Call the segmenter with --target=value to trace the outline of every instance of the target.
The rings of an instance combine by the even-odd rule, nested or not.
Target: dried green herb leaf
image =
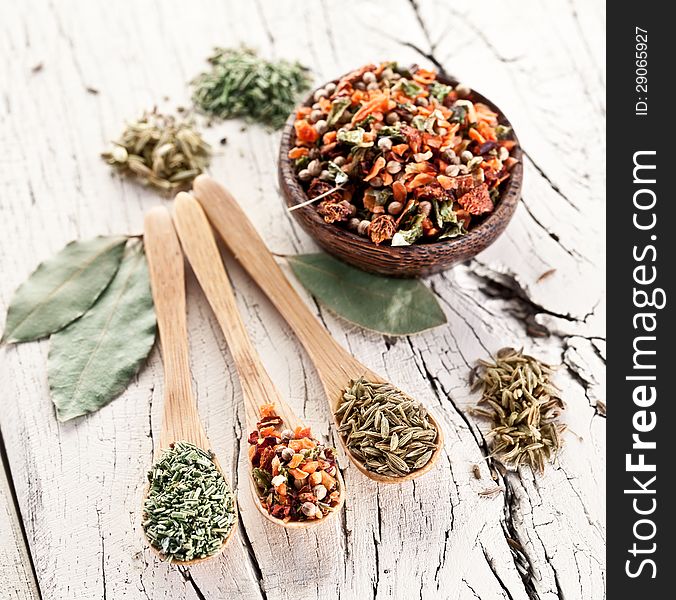
[[[349,97],[340,97],[333,101],[330,111],[327,118],[327,125],[330,127],[334,125],[339,122],[345,111],[350,105],[351,101]]]
[[[430,94],[434,97],[442,104],[446,96],[453,90],[450,86],[442,84],[438,81],[434,81],[430,87]]]
[[[311,80],[308,69],[299,63],[283,60],[272,62],[260,58],[255,51],[247,48],[235,49],[216,48],[213,55],[208,59],[211,66],[210,70],[201,74],[193,80],[193,100],[197,108],[204,113],[223,119],[243,118],[250,122],[257,122],[275,129],[282,127],[289,115],[293,110],[300,93],[309,89]]]
[[[362,148],[372,147],[375,143],[372,141],[364,142],[364,136],[366,132],[362,127],[358,127],[352,130],[338,130],[336,141],[356,146]]]
[[[405,335],[426,330],[446,323],[446,318],[433,293],[419,280],[387,278],[370,274],[350,266],[325,253],[289,256],[288,261],[297,278],[316,298],[340,316],[367,329],[390,335]]]
[[[270,474],[263,470],[259,468],[252,468],[252,476],[261,493],[265,493],[270,489],[271,485],[271,478]]]
[[[412,244],[423,235],[422,224],[426,216],[422,215],[417,215],[408,229],[403,229],[396,232],[393,237],[392,242],[392,247],[403,246],[407,246]]]
[[[16,290],[9,307],[2,341],[9,343],[31,341],[44,337],[61,329],[85,313],[95,302],[113,278],[120,264],[127,238],[119,237],[98,237],[83,241],[73,241],[66,245],[58,254],[39,265],[27,280]]]
[[[446,230],[437,238],[440,240],[445,239],[449,239],[461,236],[466,234],[467,232],[462,222],[459,222],[450,224]]]
[[[48,363],[48,378],[53,401],[57,408],[57,417],[61,422],[98,410],[122,392],[151,350],[155,339],[156,323],[149,283],[148,271],[141,242],[134,242],[128,246],[117,274],[101,297],[83,317],[51,336]]]
[[[177,441],[164,451],[160,459],[156,462],[148,473],[149,491],[144,503],[142,527],[151,545],[170,561],[177,563],[211,556],[219,550],[235,525],[237,517],[234,493],[213,461],[213,454],[187,442]]]
[[[341,185],[347,182],[349,178],[347,174],[342,170],[342,168],[335,163],[329,160],[328,167],[328,171],[333,177],[336,186]]]

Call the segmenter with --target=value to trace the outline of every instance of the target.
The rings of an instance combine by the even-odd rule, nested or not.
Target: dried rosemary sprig
[[[436,447],[437,430],[427,417],[426,408],[390,384],[375,384],[361,378],[350,383],[335,413],[340,423],[339,431],[344,438],[347,447],[356,458],[360,459],[368,470],[384,475],[398,477],[423,467],[430,461]]]
[[[189,187],[194,178],[208,167],[211,154],[211,148],[194,128],[194,121],[158,113],[158,111],[145,112],[139,119],[128,123],[119,140],[114,142],[110,150],[102,153],[102,157],[111,165],[125,174],[136,176],[143,182],[167,192],[172,192]]]
[[[213,462],[212,455],[192,444],[178,441],[166,450],[148,473],[150,485],[149,493],[144,505],[143,529],[151,544],[171,561],[186,561],[212,555],[218,550],[234,525],[236,515],[232,491]]]
[[[559,396],[560,391],[550,382],[550,377],[554,371],[552,367],[519,350],[504,348],[497,352],[495,362],[479,360],[469,376],[473,390],[482,387],[481,408],[472,409],[473,414],[490,419],[493,427],[489,433],[492,454],[503,463],[515,467],[526,463],[539,472],[544,471],[545,459],[553,460],[561,445],[561,435],[566,427],[557,420],[565,406]]]
[[[311,81],[308,70],[297,62],[292,63],[287,61],[269,62],[258,57],[254,51],[246,48],[238,49],[216,48],[213,54],[208,60],[212,67],[210,71],[201,74],[193,80],[193,101],[202,112],[220,118],[243,118],[251,122],[257,122],[276,129],[281,127],[294,108],[299,94],[308,89]]]

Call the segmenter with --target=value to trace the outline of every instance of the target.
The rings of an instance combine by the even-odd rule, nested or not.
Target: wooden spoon
[[[212,451],[211,446],[200,421],[191,386],[186,319],[186,305],[183,256],[168,210],[163,207],[156,207],[146,213],[144,221],[144,243],[149,269],[152,293],[159,330],[165,381],[164,388],[164,408],[160,441],[155,460],[176,441],[189,442],[208,452]],[[174,561],[182,565],[195,564],[212,558],[221,552],[234,533],[237,525],[236,512],[234,525],[218,551],[212,555],[187,561]],[[223,474],[222,468],[214,456],[213,461],[218,470]]]
[[[260,405],[274,403],[277,413],[290,429],[305,426],[280,394],[263,365],[248,335],[236,304],[234,293],[217,247],[211,227],[204,212],[194,197],[182,191],[175,199],[174,222],[184,251],[220,325],[231,352],[241,384],[248,428],[254,431],[260,418]],[[344,482],[338,469],[337,477],[339,482],[340,500],[332,512],[322,519],[303,521],[286,521],[272,516],[261,503],[257,488],[249,469],[251,487],[257,508],[268,519],[278,525],[292,529],[304,528],[322,523],[334,514],[338,513],[344,500]]]
[[[233,196],[222,186],[206,175],[200,175],[194,181],[193,192],[212,223],[229,249],[269,298],[296,334],[307,351],[317,370],[333,415],[337,408],[343,393],[350,381],[362,377],[374,383],[386,383],[385,379],[367,368],[340,346],[312,314],[287,279],[263,241]],[[338,436],[349,457],[361,472],[373,480],[389,483],[398,483],[419,477],[430,470],[439,458],[443,445],[443,433],[437,421],[430,414],[429,419],[437,429],[436,448],[428,463],[424,467],[400,477],[383,475],[368,471],[361,460],[351,454],[345,445],[342,436]]]

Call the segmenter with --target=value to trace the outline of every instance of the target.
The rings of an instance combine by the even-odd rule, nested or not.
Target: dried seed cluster
[[[544,471],[545,459],[552,460],[561,446],[561,436],[566,426],[557,421],[564,406],[559,394],[559,390],[549,381],[554,369],[522,351],[504,347],[497,353],[495,363],[479,360],[471,375],[471,383],[474,389],[482,388],[482,396],[479,402],[480,408],[473,409],[472,413],[491,419],[493,427],[487,436],[491,439],[491,454],[507,465],[516,466],[527,464],[539,472]]]
[[[438,433],[434,424],[430,422],[424,407],[390,384],[375,384],[362,379],[350,382],[335,413],[340,423],[339,431],[344,438],[347,447],[356,458],[360,459],[369,471],[393,477],[403,476],[427,465],[434,452]]]
[[[310,85],[309,71],[297,62],[292,63],[287,61],[269,62],[259,58],[252,49],[230,49],[216,48],[213,55],[208,59],[212,67],[210,71],[201,74],[191,83],[194,87],[193,100],[196,106],[205,113],[222,119],[241,118],[263,124],[276,129],[282,126],[293,109],[299,94],[308,89]]]
[[[194,178],[208,167],[211,154],[211,148],[194,128],[193,121],[162,114],[155,110],[145,113],[137,120],[128,123],[119,140],[114,142],[110,150],[101,155],[111,165],[123,173],[139,178],[143,182],[167,192],[172,192],[189,187]]]
[[[187,561],[212,555],[217,552],[234,525],[236,516],[233,492],[213,462],[211,454],[188,442],[177,442],[166,451],[148,473],[150,485],[149,493],[144,505],[143,529],[150,543],[171,561]]]

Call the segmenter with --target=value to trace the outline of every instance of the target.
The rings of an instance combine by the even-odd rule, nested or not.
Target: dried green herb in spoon
[[[150,486],[148,496],[144,504],[143,529],[150,543],[170,561],[182,562],[209,556],[217,552],[234,526],[236,515],[233,492],[215,465],[210,454],[192,444],[178,441],[174,443],[153,466],[148,475]]]
[[[189,187],[193,179],[208,167],[211,154],[211,148],[196,130],[192,120],[161,114],[155,110],[145,113],[138,119],[128,123],[119,140],[113,143],[110,150],[101,155],[112,166],[127,175],[135,176],[145,183],[170,193]]]
[[[308,70],[297,62],[280,61],[270,62],[260,58],[252,49],[230,49],[216,48],[213,55],[208,59],[212,70],[201,74],[191,83],[194,87],[193,100],[197,108],[207,114],[223,119],[240,118],[275,128],[280,128],[294,108],[299,94],[308,89],[311,81]]]
[[[561,436],[566,427],[557,420],[565,405],[559,396],[560,391],[549,381],[554,369],[535,358],[512,348],[502,348],[497,354],[494,362],[479,360],[469,376],[473,389],[482,388],[482,396],[479,402],[480,408],[472,409],[472,413],[492,420],[492,428],[488,435],[491,443],[492,455],[505,464],[515,467],[526,463],[539,472],[544,471],[545,459],[552,460],[556,455],[561,445]]]

